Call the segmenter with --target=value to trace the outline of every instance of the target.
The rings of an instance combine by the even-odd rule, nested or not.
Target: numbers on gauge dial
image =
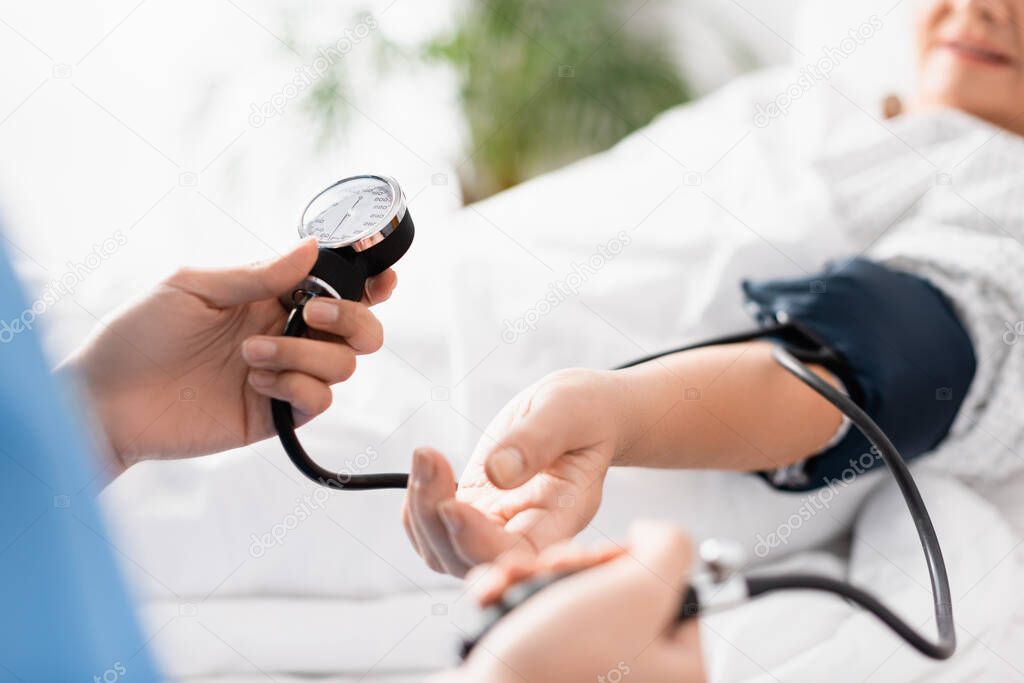
[[[379,231],[387,221],[394,201],[393,193],[386,182],[373,178],[358,178],[331,189],[331,197],[325,198],[327,206],[305,222],[304,231],[306,235],[315,236],[319,242],[327,244],[350,244]]]

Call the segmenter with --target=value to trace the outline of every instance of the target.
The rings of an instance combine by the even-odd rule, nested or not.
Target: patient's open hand
[[[379,350],[383,341],[382,327],[367,306],[388,299],[397,279],[390,270],[368,281],[363,302],[318,299],[304,309],[304,318],[317,335],[316,339],[280,338],[287,314],[277,297],[288,292],[310,271],[318,255],[315,241],[309,239],[288,254],[264,264],[224,270],[181,270],[113,319],[66,364],[82,378],[119,464],[125,466],[143,458],[200,456],[268,438],[274,433],[270,410],[270,396],[291,402],[299,424],[326,410],[331,402],[330,385],[347,379],[355,369],[356,355]]]
[[[439,452],[423,447],[414,454],[409,490],[403,510],[403,522],[412,544],[434,570],[463,577],[471,567],[503,556],[530,558],[552,543],[574,536],[590,522],[600,503],[605,474],[622,441],[619,380],[613,372],[585,370],[568,370],[554,373],[516,396],[494,419],[479,442],[457,486],[450,465]]]

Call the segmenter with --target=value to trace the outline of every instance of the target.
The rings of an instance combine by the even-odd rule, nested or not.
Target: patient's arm
[[[462,576],[474,565],[507,554],[532,556],[552,543],[573,536],[587,525],[600,505],[604,476],[612,464],[671,468],[774,469],[816,453],[830,441],[842,422],[839,412],[779,366],[771,356],[769,342],[752,342],[686,351],[622,371],[567,370],[552,374],[515,397],[488,426],[457,486],[449,463],[438,452],[421,448],[415,455],[403,520],[412,543],[433,569]]]
[[[785,466],[822,450],[836,433],[842,421],[841,412],[781,367],[771,356],[772,342],[756,342],[708,347],[680,353],[618,372],[623,390],[617,398],[621,420],[621,443],[612,464],[641,466],[760,470]],[[836,383],[829,373],[815,369],[824,379]]]

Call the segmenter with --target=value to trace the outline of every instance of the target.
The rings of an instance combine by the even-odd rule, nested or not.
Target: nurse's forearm
[[[842,417],[838,410],[779,365],[771,356],[771,342],[760,342],[715,346],[679,353],[615,373],[620,377],[622,426],[620,444],[614,464],[672,468],[705,468],[746,470],[770,469],[790,464],[822,450],[840,427]],[[818,367],[813,370],[835,385],[835,379]]]

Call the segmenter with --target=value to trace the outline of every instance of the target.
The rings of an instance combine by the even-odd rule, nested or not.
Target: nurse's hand
[[[216,452],[265,439],[274,433],[269,397],[290,401],[300,424],[327,409],[333,399],[329,385],[346,380],[355,369],[357,355],[377,351],[383,344],[382,326],[368,307],[389,297],[396,283],[395,273],[389,270],[368,282],[363,302],[318,299],[303,310],[305,319],[318,339],[280,338],[287,314],[277,297],[288,292],[310,271],[318,255],[315,240],[307,240],[284,256],[262,264],[223,270],[182,269],[107,323],[67,364],[70,370],[82,378],[115,455],[115,466],[126,467],[142,459],[188,457]]]
[[[468,682],[556,681],[567,682],[634,680],[649,683],[697,683],[706,679],[701,655],[697,620],[675,624],[692,561],[692,547],[687,537],[668,524],[642,523],[634,525],[627,548],[580,551],[565,547],[551,547],[530,563],[506,562],[478,567],[470,576],[474,592],[484,605],[494,601],[509,585],[537,574],[594,567],[562,580],[521,605],[495,627],[474,650],[465,665],[448,680]]]
[[[605,476],[613,458],[623,445],[620,377],[612,372],[577,369],[556,372],[519,394],[490,422],[457,486],[450,464],[439,452],[424,447],[414,453],[410,484],[402,514],[405,529],[416,550],[433,570],[463,577],[472,566],[504,556],[530,558],[549,545],[573,536],[587,525],[599,507]]]

